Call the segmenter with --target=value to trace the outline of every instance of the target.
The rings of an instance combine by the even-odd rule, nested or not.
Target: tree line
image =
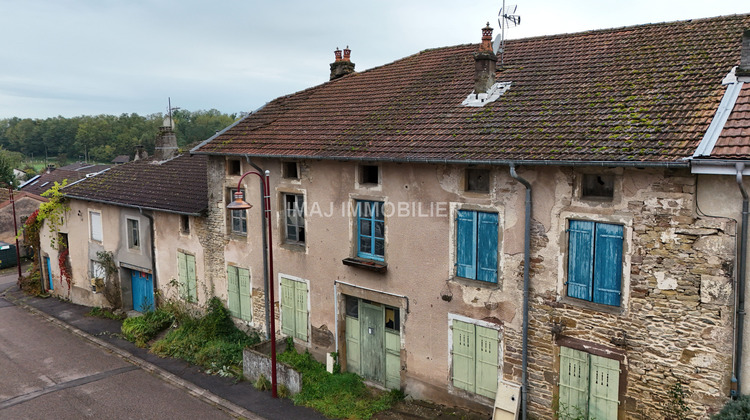
[[[163,125],[164,114],[158,113],[143,116],[133,113],[118,116],[110,115],[82,116],[67,118],[61,116],[44,119],[14,118],[0,119],[0,152],[4,153],[8,161],[15,162],[25,159],[46,159],[52,162],[82,161],[108,163],[118,155],[129,155],[132,159],[136,146],[144,146],[151,156],[159,127]],[[224,114],[215,109],[194,111],[180,109],[173,112],[178,148],[185,149],[191,145],[209,138],[216,132],[228,126],[241,116],[237,114]]]

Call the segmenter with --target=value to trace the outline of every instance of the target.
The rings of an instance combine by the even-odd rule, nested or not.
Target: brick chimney
[[[736,75],[739,77],[750,77],[750,29],[745,29],[743,33],[741,44],[740,64],[736,71]]]
[[[331,73],[330,74],[330,80],[333,80],[354,72],[355,64],[350,61],[351,51],[348,46],[343,50],[343,59],[342,56],[342,51],[338,48],[334,51],[335,55],[335,61],[330,64]]]
[[[475,62],[474,93],[486,93],[495,82],[497,56],[494,54],[492,46],[492,34],[493,30],[487,22],[486,27],[482,28],[482,42],[478,51],[474,54]]]
[[[148,158],[148,154],[143,145],[136,145],[135,150],[134,161],[140,160]]]
[[[164,119],[163,126],[159,128],[159,134],[155,142],[155,147],[154,156],[157,160],[162,161],[169,159],[177,155],[178,149],[176,135],[174,131],[174,123],[171,115],[167,115]]]

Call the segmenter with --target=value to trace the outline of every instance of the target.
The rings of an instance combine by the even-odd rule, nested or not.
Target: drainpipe
[[[274,303],[269,303],[269,287],[272,283],[273,279],[268,278],[268,258],[264,248],[262,253],[263,255],[263,265],[265,281],[264,282],[265,323],[265,329],[267,338],[275,337],[271,334],[269,305]],[[261,218],[262,224],[262,242],[265,248],[267,246],[273,246],[268,244],[267,234],[266,207],[266,202],[265,198],[262,202],[262,214],[265,216]],[[247,155],[246,158],[247,161],[258,173],[263,174],[264,170],[251,161]],[[259,177],[260,181],[260,189],[261,193],[266,190],[263,177]]]
[[[738,255],[738,303],[736,315],[737,317],[737,342],[735,362],[735,378],[733,378],[736,383],[736,393],[735,397],[742,395],[741,388],[741,378],[742,362],[744,319],[745,312],[744,308],[745,302],[746,255],[747,251],[748,219],[748,194],[745,189],[743,183],[743,177],[744,163],[737,163],[736,166],[737,173],[736,178],[737,183],[743,198],[741,230],[740,235],[740,247]]]
[[[528,357],[528,326],[529,322],[528,315],[529,291],[530,253],[530,241],[531,213],[532,207],[531,184],[516,173],[515,165],[511,162],[510,167],[510,175],[516,180],[524,185],[526,189],[525,200],[524,252],[524,274],[523,302],[522,353],[522,413],[521,420],[526,420],[527,416],[528,386],[528,377],[527,373]]]
[[[156,260],[155,253],[155,229],[153,216],[143,212],[143,208],[139,207],[140,214],[147,218],[149,221],[150,233],[151,263],[152,267],[152,271],[153,285],[154,291],[158,291],[157,280]],[[154,302],[154,306],[156,306],[156,302]],[[122,301],[121,304],[122,307]]]

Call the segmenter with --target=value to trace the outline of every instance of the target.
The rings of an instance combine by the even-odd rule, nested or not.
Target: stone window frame
[[[373,191],[382,191],[384,171],[383,165],[377,162],[360,162],[355,165],[355,189],[363,189]],[[363,182],[363,177],[364,167],[373,167],[371,166],[377,167],[378,177],[377,183]]]
[[[232,237],[237,238],[247,238],[249,227],[248,229],[249,221],[248,210],[231,210],[225,208],[227,228],[227,234]],[[233,212],[244,212],[245,230],[244,232],[236,231],[234,230],[233,221],[234,216]],[[227,197],[225,201],[225,207],[234,200],[234,193],[237,189],[236,185],[225,188],[225,193]],[[246,188],[242,187],[241,190],[246,201],[248,192]],[[237,216],[241,219],[243,217]]]
[[[482,167],[466,167],[464,173],[463,192],[472,194],[483,195],[488,195],[492,189],[493,179],[493,174],[491,169]],[[476,183],[478,180],[475,178],[483,176],[482,175],[486,177],[486,188],[477,188]]]
[[[624,175],[623,168],[583,168],[574,170],[573,180],[572,203],[588,206],[594,205],[604,207],[611,207],[622,202],[622,195]],[[592,175],[613,176],[613,197],[608,197],[583,196],[583,189],[584,177],[587,175]]]
[[[485,289],[502,289],[503,285],[505,261],[504,247],[505,219],[505,207],[501,205],[488,205],[471,203],[455,202],[449,202],[449,254],[448,277],[449,281],[472,287],[481,287]],[[497,261],[498,265],[497,270],[497,282],[494,283],[485,281],[456,276],[457,256],[457,248],[458,232],[457,219],[459,210],[464,210],[481,212],[498,213],[498,229],[497,250],[498,254]]]
[[[279,230],[280,244],[284,247],[291,250],[303,251],[306,250],[307,244],[307,230],[308,224],[306,210],[303,206],[302,225],[304,232],[305,240],[301,241],[295,241],[287,238],[286,205],[287,196],[301,196],[304,207],[307,200],[307,193],[305,189],[291,188],[281,188],[277,190],[278,196],[278,208],[279,210],[277,219],[279,222],[278,226]]]
[[[565,211],[560,213],[559,222],[559,247],[560,251],[559,258],[557,293],[557,300],[564,303],[600,312],[616,314],[627,314],[630,300],[631,266],[631,260],[633,249],[633,217],[629,215],[617,214],[607,214],[584,212]],[[613,306],[581,300],[568,296],[567,289],[569,245],[569,238],[568,227],[571,220],[580,220],[623,225],[623,236],[621,294],[620,306]]]

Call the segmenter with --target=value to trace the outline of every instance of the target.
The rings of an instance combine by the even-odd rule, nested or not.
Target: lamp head
[[[232,210],[247,210],[253,207],[242,198],[244,194],[240,191],[234,192],[234,201],[227,205],[227,209]]]

